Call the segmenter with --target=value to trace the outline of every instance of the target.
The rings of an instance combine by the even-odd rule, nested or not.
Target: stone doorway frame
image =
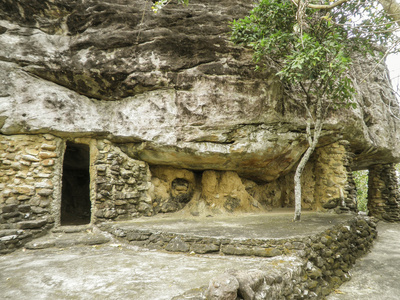
[[[89,146],[89,174],[90,178],[89,185],[89,199],[91,204],[90,213],[90,223],[85,225],[91,225],[95,223],[95,178],[96,174],[94,166],[94,163],[97,156],[98,152],[96,145],[96,140],[89,138],[77,138],[65,140],[61,143],[59,151],[60,155],[60,162],[55,171],[57,174],[58,179],[55,185],[54,192],[54,199],[52,207],[52,214],[54,218],[54,226],[56,227],[65,226],[61,224],[61,216],[62,194],[62,185],[63,173],[64,159],[67,143],[68,142],[75,144],[83,144]],[[71,225],[74,226],[80,226],[78,225]]]

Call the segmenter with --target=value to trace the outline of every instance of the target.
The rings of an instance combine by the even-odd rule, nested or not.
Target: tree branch
[[[396,0],[378,0],[378,2],[382,5],[385,12],[388,16],[390,16],[400,27],[400,3],[397,3]],[[334,8],[344,3],[350,1],[348,0],[340,0],[328,5],[313,4],[307,3],[308,8],[329,10]],[[297,6],[298,6],[300,1],[292,0],[290,1]]]
[[[350,0],[340,0],[338,1],[333,3],[329,5],[324,5],[312,4],[308,4],[306,5],[310,8],[317,9],[328,9],[328,10],[340,5]],[[298,6],[298,2],[295,1],[297,0],[290,0],[297,6]]]
[[[391,17],[400,27],[400,3],[397,3],[396,0],[378,0],[381,5],[382,5],[384,10],[389,17]]]

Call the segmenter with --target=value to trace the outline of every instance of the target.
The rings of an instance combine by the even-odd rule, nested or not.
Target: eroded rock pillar
[[[351,167],[352,161],[352,155],[348,150],[349,143],[346,141],[338,141],[338,142],[316,149],[315,176],[315,197],[317,201],[317,205],[316,209],[322,210],[327,209],[336,209],[337,212],[350,211],[356,211],[356,194],[354,181],[352,177]]]
[[[369,168],[368,193],[368,209],[370,215],[391,222],[400,221],[400,207],[399,203],[400,199],[399,186],[394,165],[395,164],[386,164],[382,165],[375,165]]]

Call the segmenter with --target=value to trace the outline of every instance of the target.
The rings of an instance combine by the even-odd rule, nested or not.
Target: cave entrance
[[[64,157],[63,167],[62,186],[61,209],[61,214],[60,221],[61,225],[80,225],[90,223],[91,212],[90,191],[90,174],[89,170],[90,160],[90,153],[89,146],[84,144],[79,144],[67,142]]]

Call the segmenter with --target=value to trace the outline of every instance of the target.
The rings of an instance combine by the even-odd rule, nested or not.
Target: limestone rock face
[[[201,173],[196,173],[188,170],[162,166],[154,166],[150,168],[152,176],[151,183],[152,188],[150,197],[153,201],[154,213],[163,213],[174,212],[182,209],[194,216],[225,213],[263,211],[263,207],[268,205],[266,198],[259,195],[251,196],[254,186],[263,189],[251,181],[245,182],[240,178],[236,172],[207,170]]]
[[[261,181],[271,181],[291,171],[308,146],[304,136],[304,114],[299,106],[284,97],[279,81],[267,72],[255,72],[250,52],[229,42],[229,21],[244,16],[251,7],[251,2],[240,0],[219,1],[193,0],[188,7],[170,5],[157,15],[149,10],[153,2],[142,0],[96,0],[84,1],[62,0],[4,0],[0,4],[0,132],[6,135],[50,133],[59,137],[84,137],[105,138],[122,144],[121,149],[131,157],[156,165],[166,165],[194,170],[236,171],[240,176]],[[371,66],[364,62],[353,66],[362,78],[368,75],[367,82],[357,81],[359,107],[354,110],[333,111],[326,124],[320,144],[327,144],[339,139],[349,140],[356,155],[355,160],[356,167],[363,168],[378,162],[396,162],[399,158],[399,122],[391,116],[388,106],[393,106],[394,98],[388,86],[385,67],[379,66],[370,74]],[[174,185],[182,199],[190,184],[189,180]]]

